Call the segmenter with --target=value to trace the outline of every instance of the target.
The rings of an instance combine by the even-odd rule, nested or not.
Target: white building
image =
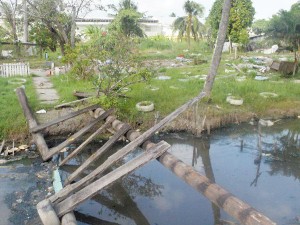
[[[151,18],[143,18],[139,20],[141,27],[144,31],[147,36],[150,37],[160,35],[168,36],[172,36],[172,31],[171,24],[173,24],[168,22],[170,21],[166,21],[162,22],[157,19]],[[93,19],[76,19],[76,23],[77,29],[78,27],[77,33],[81,34],[85,34],[84,33],[88,26],[96,26],[104,29],[102,30],[105,30],[108,25],[112,22],[114,18],[112,17],[107,17],[109,18]]]

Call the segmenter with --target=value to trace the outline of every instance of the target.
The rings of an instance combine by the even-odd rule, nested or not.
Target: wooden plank
[[[112,109],[110,109],[104,113],[100,116],[92,121],[87,125],[77,132],[68,138],[68,139],[57,146],[50,149],[49,150],[46,155],[47,160],[48,159],[50,158],[55,154],[56,154],[64,148],[74,142],[80,137],[83,135],[95,126],[99,121],[104,119],[108,116],[115,110]]]
[[[130,125],[126,124],[123,124],[121,128],[99,149],[94,153],[86,160],[85,159],[84,163],[65,180],[65,185],[67,185],[76,179],[78,176],[80,174],[92,163],[100,157],[105,152],[123,135],[131,128]]]
[[[44,225],[60,225],[60,221],[59,218],[53,208],[50,201],[47,199],[45,199],[37,204],[37,209],[39,216],[41,220]]]
[[[211,181],[206,177],[200,174],[192,167],[184,163],[171,154],[166,152],[157,159],[161,162],[165,167],[169,169],[175,174],[182,179],[196,190],[201,193],[205,196],[212,202],[217,205],[225,211],[230,215],[239,220],[242,224],[247,225],[275,225],[275,223],[252,207],[246,203],[237,198],[232,194],[227,191],[223,188],[215,183]]]
[[[138,133],[138,135],[131,134],[130,136],[135,138],[127,145],[111,156],[101,165],[94,170],[88,175],[82,179],[75,183],[71,185],[67,185],[64,189],[54,195],[49,198],[51,198],[51,202],[58,201],[67,197],[71,193],[79,189],[87,183],[91,182],[94,179],[113,164],[118,161],[129,153],[135,149],[149,138],[157,131],[170,121],[174,120],[177,116],[183,112],[189,107],[204,97],[205,97],[205,93],[202,92],[196,97],[192,99],[174,111],[155,125],[151,128],[142,134],[135,132],[133,133]],[[131,133],[133,132],[128,131]]]
[[[59,166],[62,166],[68,161],[74,157],[82,151],[86,145],[87,145],[98,135],[106,131],[106,130],[110,125],[111,127],[111,122],[116,118],[112,117],[107,121],[96,131],[87,139],[79,146],[73,151],[65,158],[59,163]]]
[[[93,105],[69,114],[58,118],[46,123],[36,126],[32,128],[30,128],[30,132],[33,133],[39,132],[40,131],[48,127],[59,123],[64,121],[82,114],[91,110],[94,110],[100,106],[98,104],[94,104],[96,105]]]
[[[58,109],[66,107],[70,107],[75,104],[86,101],[93,98],[94,97],[87,97],[89,98],[85,98],[83,99],[77,100],[62,104],[58,105],[53,108]]]
[[[92,197],[96,194],[102,189],[106,187],[122,177],[145,164],[151,160],[156,158],[163,154],[166,150],[170,148],[169,144],[163,141],[161,141],[152,148],[137,157],[129,162],[121,166],[87,186],[54,206],[54,208],[58,216],[63,215],[73,210],[79,204],[87,199]]]

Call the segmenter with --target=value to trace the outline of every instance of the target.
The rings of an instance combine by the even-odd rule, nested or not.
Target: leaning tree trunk
[[[225,0],[223,5],[222,16],[220,23],[219,28],[216,44],[216,45],[213,56],[212,61],[208,75],[203,89],[206,94],[206,96],[210,96],[213,85],[217,72],[220,62],[222,54],[222,52],[225,40],[228,26],[229,22],[229,18],[231,5],[231,0]]]

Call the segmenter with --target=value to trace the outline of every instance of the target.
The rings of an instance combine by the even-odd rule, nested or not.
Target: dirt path
[[[37,76],[33,77],[33,82],[35,86],[38,97],[42,104],[52,104],[57,102],[59,98],[57,91],[53,88],[53,85],[50,80],[47,76],[47,71],[45,70],[39,69],[35,69],[30,71]]]

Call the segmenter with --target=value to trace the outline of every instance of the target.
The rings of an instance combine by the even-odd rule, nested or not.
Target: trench
[[[271,127],[261,127],[261,158],[259,149],[258,126],[249,124],[235,125],[213,131],[210,136],[197,137],[187,133],[161,133],[154,136],[152,141],[166,140],[173,147],[168,151],[213,181],[217,183],[242,200],[248,203],[279,224],[287,225],[300,224],[300,194],[299,190],[300,184],[300,125],[299,120],[281,120]],[[86,201],[75,209],[75,214],[79,224],[116,224],[129,225],[133,224],[144,225],[150,224],[159,225],[170,224],[174,225],[185,224],[239,224],[236,221],[166,169],[158,161],[152,161],[100,192],[90,200]],[[97,141],[88,146],[86,151],[71,160],[64,166],[59,169],[63,180],[91,155],[94,149],[101,147],[102,141]],[[127,143],[118,142],[116,147],[108,152],[96,162],[95,166],[100,164],[119,147]],[[118,164],[124,163],[142,152],[141,148],[136,150]]]

